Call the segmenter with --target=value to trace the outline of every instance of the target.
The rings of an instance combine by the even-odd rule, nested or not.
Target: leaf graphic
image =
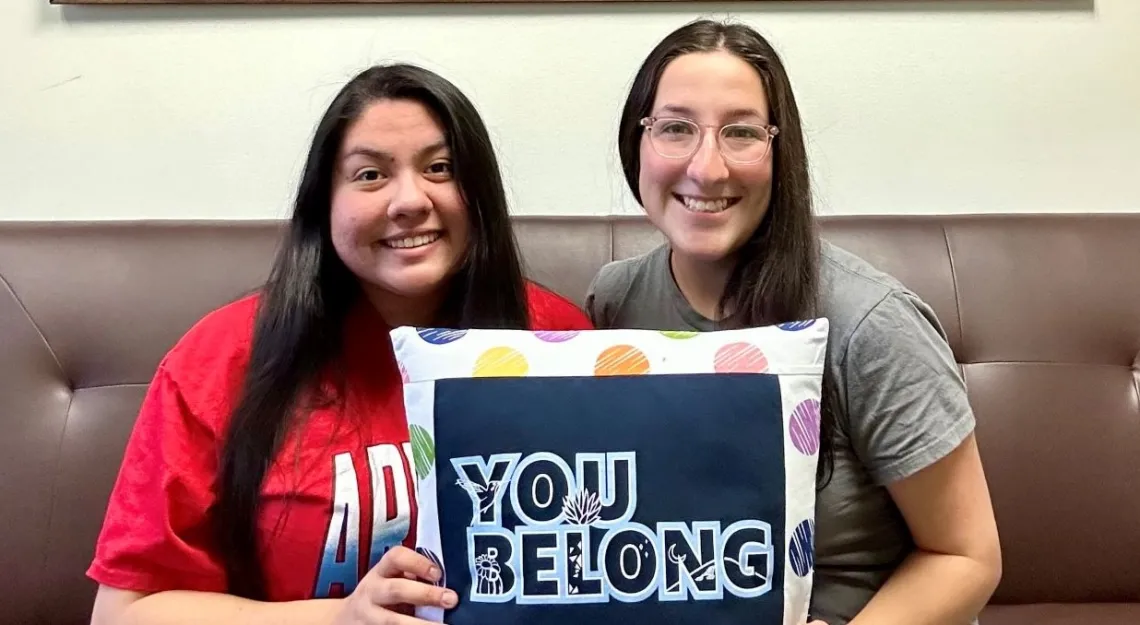
[[[429,433],[423,427],[416,425],[409,425],[415,471],[417,476],[421,481],[434,469],[435,456],[434,443]]]
[[[601,505],[596,493],[592,493],[587,489],[583,489],[574,494],[568,495],[563,499],[563,511],[567,524],[578,525],[590,525],[599,519],[601,515]]]

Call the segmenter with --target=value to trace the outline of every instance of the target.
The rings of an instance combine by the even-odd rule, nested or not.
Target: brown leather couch
[[[1140,625],[1140,214],[1118,215],[899,217],[849,217],[825,219],[826,236],[901,279],[937,308],[962,367],[979,422],[979,435],[1003,540],[1005,576],[982,625]],[[95,587],[84,576],[125,442],[147,383],[162,354],[201,314],[254,288],[266,273],[280,223],[0,223],[0,624],[86,624]],[[531,276],[579,301],[596,270],[606,261],[646,250],[657,238],[639,218],[518,218],[519,233]]]

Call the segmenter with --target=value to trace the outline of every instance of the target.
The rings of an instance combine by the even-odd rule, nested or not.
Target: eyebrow
[[[364,156],[374,160],[387,162],[395,159],[390,153],[365,146],[356,146],[345,153],[342,160],[347,160],[355,156]],[[442,139],[421,149],[417,154],[419,157],[448,148],[447,141]]]
[[[727,118],[754,117],[762,119],[767,118],[755,109],[749,108],[738,108],[728,111]],[[677,105],[666,105],[660,109],[660,112],[669,113],[691,117],[695,117],[695,111],[688,107]]]

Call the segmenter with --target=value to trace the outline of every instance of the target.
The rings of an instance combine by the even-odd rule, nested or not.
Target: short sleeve
[[[216,436],[207,425],[193,414],[174,380],[164,366],[160,366],[147,392],[126,449],[119,473],[111,495],[88,576],[106,586],[143,592],[155,592],[172,589],[223,592],[226,587],[224,569],[216,549],[210,515],[214,503],[213,482],[217,467]]]
[[[941,327],[929,306],[916,297],[904,292],[896,291],[889,294],[872,309],[852,333],[846,350],[843,367],[848,424],[853,447],[875,481],[882,485],[905,478],[938,461],[958,446],[974,429],[974,417],[958,367]]]

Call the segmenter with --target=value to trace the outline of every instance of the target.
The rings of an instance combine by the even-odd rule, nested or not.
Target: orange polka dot
[[[594,372],[596,376],[640,375],[650,373],[650,364],[648,359],[642,351],[630,345],[617,345],[608,348],[599,354],[595,363]]]
[[[516,350],[508,347],[494,347],[481,354],[476,362],[473,373],[473,377],[518,377],[525,376],[529,369],[529,365],[523,354]]]

